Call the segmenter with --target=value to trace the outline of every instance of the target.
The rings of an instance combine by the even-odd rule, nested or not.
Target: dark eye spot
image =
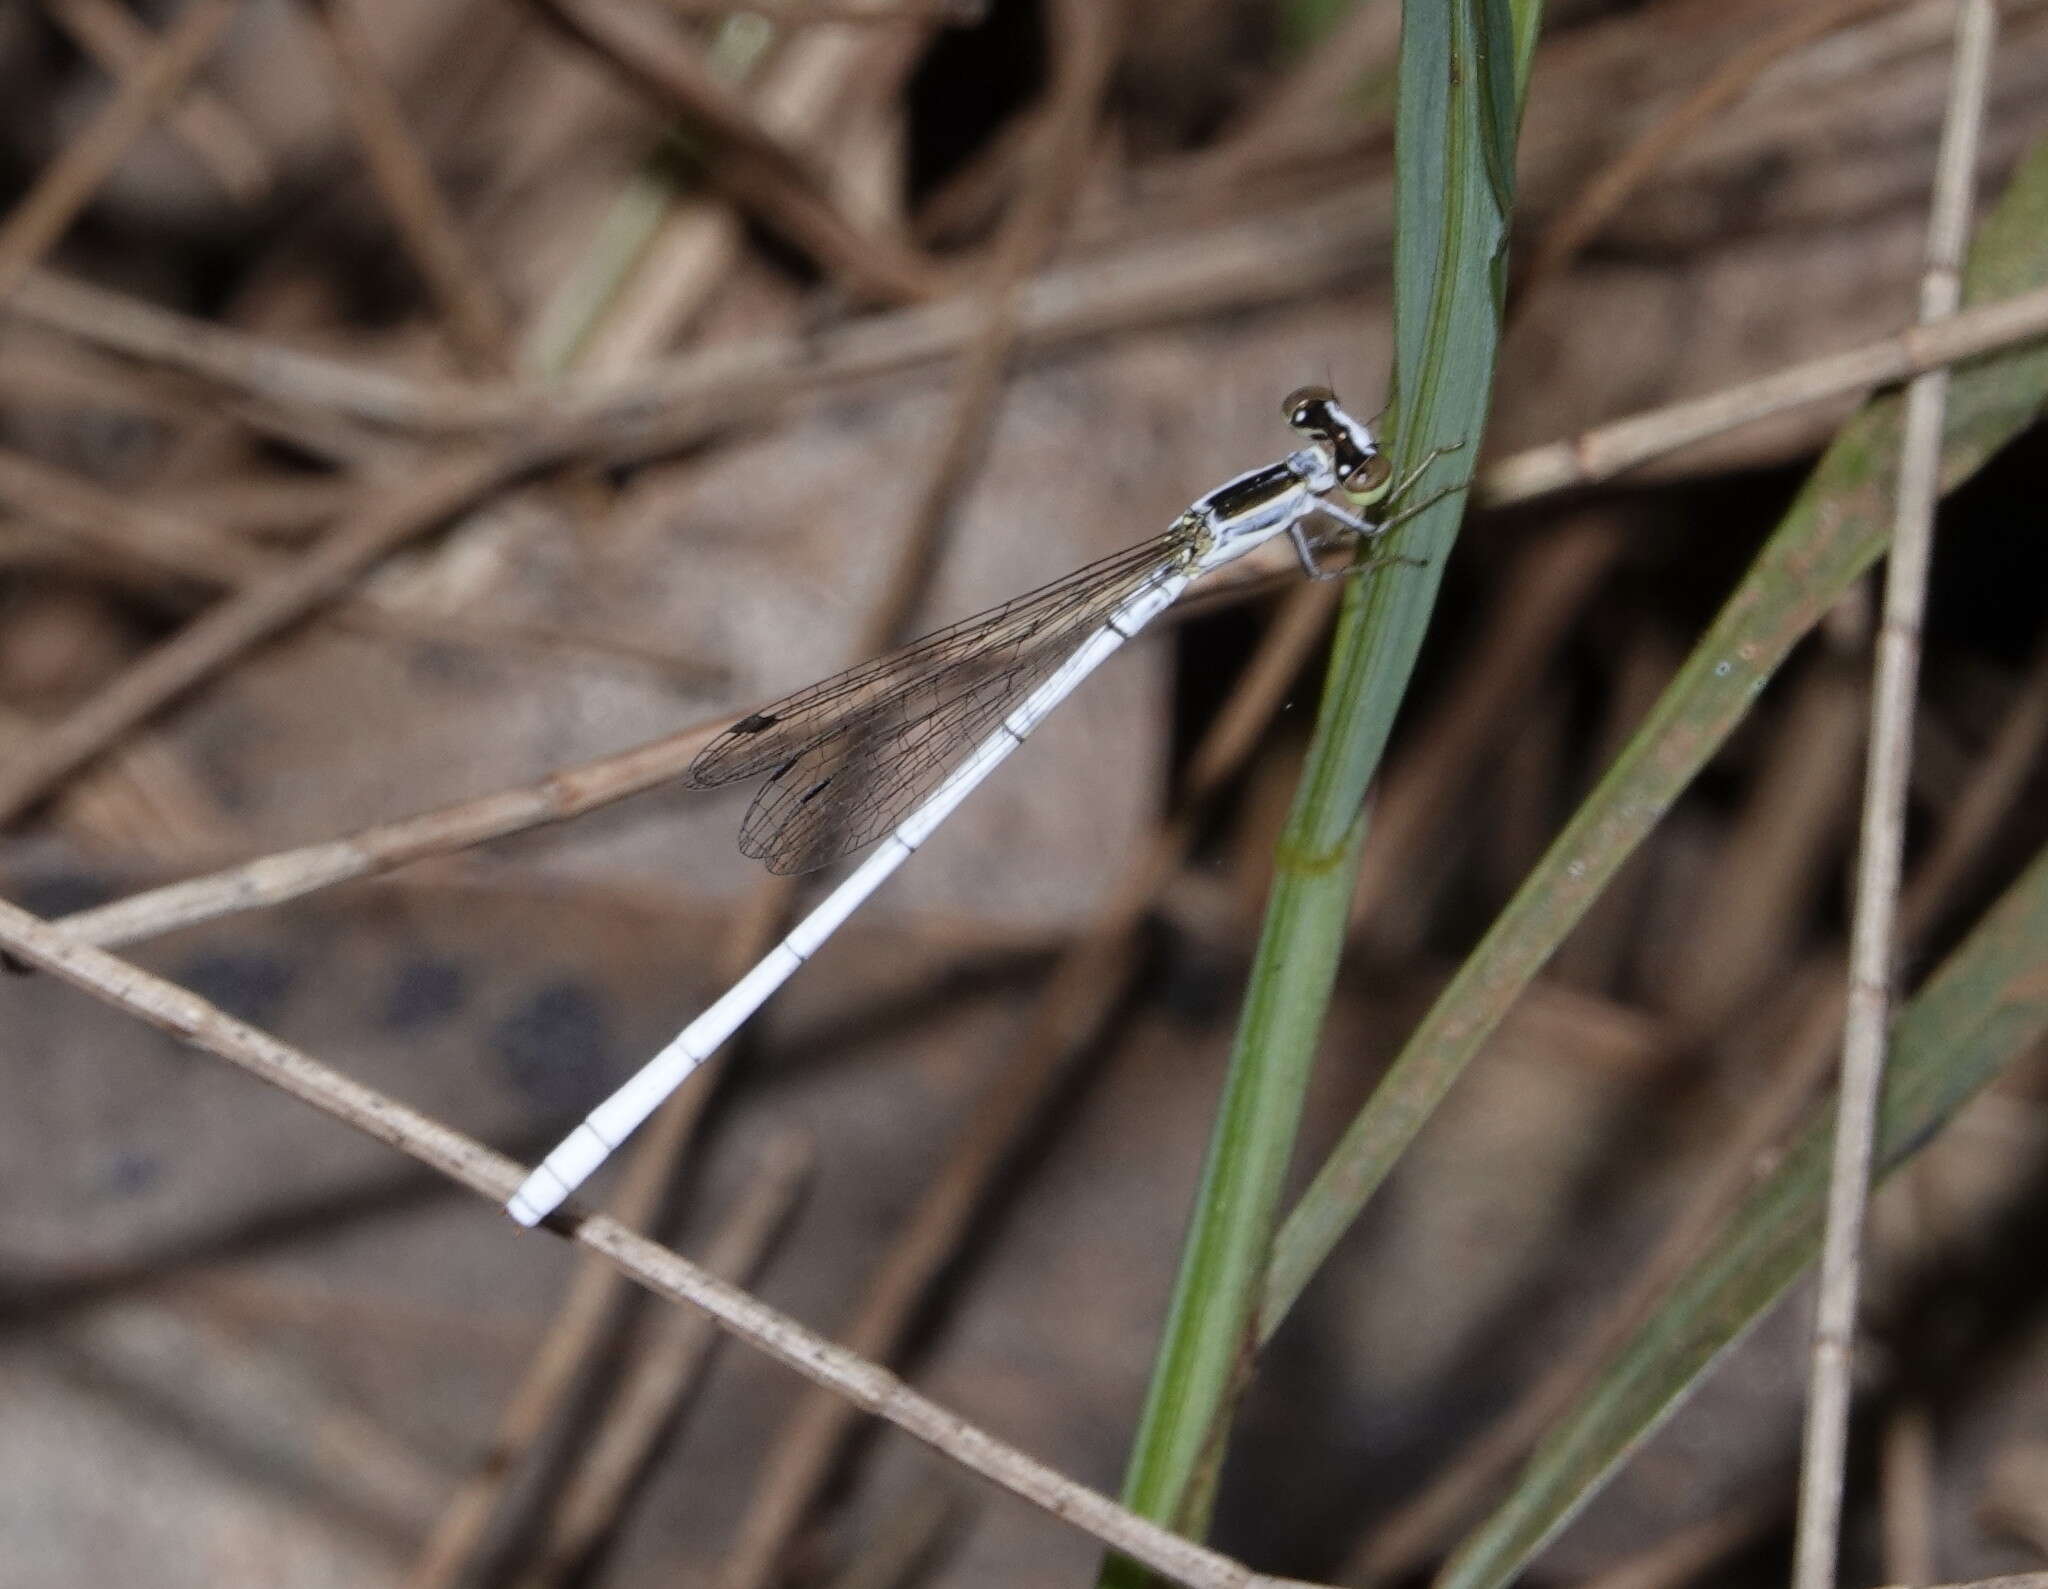
[[[761,733],[774,726],[779,720],[774,714],[755,713],[735,723],[729,731],[735,734],[753,735]]]
[[[1385,454],[1375,453],[1355,468],[1343,482],[1345,488],[1355,494],[1364,494],[1376,491],[1386,485],[1392,474],[1392,464]]]

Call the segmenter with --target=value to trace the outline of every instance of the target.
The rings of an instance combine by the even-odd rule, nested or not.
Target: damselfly
[[[1285,399],[1283,416],[1307,444],[1271,465],[1242,474],[1193,503],[1163,534],[741,718],[700,752],[687,781],[707,788],[766,775],[742,826],[740,848],[779,874],[825,866],[883,836],[881,845],[766,956],[548,1154],[507,1205],[514,1219],[531,1226],[551,1212],[791,975],[1088,674],[1201,576],[1285,533],[1310,577],[1322,577],[1305,526],[1320,515],[1366,540],[1383,532],[1387,522],[1364,516],[1397,496],[1388,460],[1369,426],[1348,414],[1328,389],[1308,386]]]

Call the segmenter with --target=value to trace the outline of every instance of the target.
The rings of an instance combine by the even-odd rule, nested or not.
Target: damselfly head
[[[1341,405],[1332,390],[1324,386],[1305,386],[1288,395],[1283,405],[1282,413],[1292,427],[1316,441],[1329,460],[1340,488],[1356,501],[1371,502],[1385,494],[1391,475],[1391,465],[1382,452],[1369,426],[1350,415]]]

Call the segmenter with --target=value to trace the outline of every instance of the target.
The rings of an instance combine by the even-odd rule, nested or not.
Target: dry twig
[[[1895,521],[1878,647],[1868,768],[1859,852],[1840,1086],[1814,1329],[1793,1572],[1796,1589],[1832,1589],[1836,1576],[1862,1243],[1889,1022],[1921,626],[1935,510],[1939,498],[1941,442],[1948,383],[1945,369],[1916,376],[1907,392]],[[1923,323],[1943,320],[1957,311],[1996,18],[1991,0],[1963,0],[1959,12],[1951,102],[1942,138],[1920,307]]]
[[[1744,1015],[1709,1045],[1732,1062],[1751,1060],[1767,1047],[1779,1057],[1739,1122],[1719,1142],[1712,1161],[1694,1176],[1688,1203],[1595,1326],[1421,1489],[1375,1527],[1353,1552],[1339,1580],[1371,1589],[1409,1573],[1441,1547],[1457,1524],[1586,1389],[1611,1352],[1639,1325],[1781,1148],[1822,1085],[1840,1048],[1844,967],[1837,957],[1822,955],[1790,977],[1786,1002],[1797,1010],[1787,1023],[1775,1007]],[[2048,647],[2044,647],[1959,804],[1916,869],[1900,901],[1899,941],[1908,955],[1917,952],[1964,882],[1991,851],[1991,841],[2020,798],[2048,732]]]
[[[749,0],[746,9],[784,28],[823,24],[851,24],[875,26],[940,24],[966,26],[980,22],[986,14],[986,0]],[[731,17],[734,7],[726,0],[658,0],[662,6],[684,17],[710,20]]]
[[[0,300],[8,299],[99,190],[137,137],[178,97],[215,47],[239,9],[239,0],[190,0],[174,25],[121,83],[115,96],[64,149],[0,223]]]
[[[1972,308],[1935,322],[1919,324],[1851,350],[1802,362],[1767,376],[1592,428],[1571,439],[1528,450],[1484,468],[1475,486],[1479,505],[1498,506],[1557,490],[1603,481],[1677,449],[1796,407],[1906,379],[2003,347],[2034,341],[2048,333],[2048,288]]]
[[[457,452],[412,480],[382,493],[310,551],[274,573],[224,599],[97,692],[75,710],[39,732],[0,769],[0,823],[10,822],[72,772],[99,756],[129,731],[253,646],[338,595],[375,562],[532,465],[534,460],[522,451],[502,448]]]
[[[66,926],[92,942],[116,946],[228,913],[273,904],[434,855],[575,816],[672,779],[730,718],[721,717],[627,751],[569,768],[537,784],[494,793],[367,829],[352,836],[278,852],[211,875],[157,889],[66,918]],[[2048,289],[1955,315],[1945,322],[1719,393],[1639,415],[1501,460],[1481,471],[1477,491],[1483,506],[1501,506],[1599,480],[1767,413],[2014,343],[2048,332]],[[1967,321],[1968,337],[1952,334]]]
[[[552,1501],[534,1561],[517,1580],[520,1589],[546,1589],[572,1576],[611,1527],[681,1402],[699,1378],[717,1338],[710,1318],[692,1311],[664,1314],[656,1324],[657,1339],[637,1355],[613,1399],[613,1408],[574,1473]],[[769,1145],[753,1182],[708,1249],[704,1267],[713,1274],[743,1286],[758,1271],[794,1206],[815,1158],[809,1137],[793,1131]]]
[[[271,158],[238,111],[202,86],[194,85],[165,113],[166,124],[210,171],[229,195],[246,203],[260,197],[272,186],[274,175]],[[104,68],[124,80],[143,69],[155,42],[152,35],[119,0],[43,0],[45,10]]]
[[[1288,1582],[1261,1574],[1154,1524],[1049,1468],[910,1389],[889,1372],[810,1332],[757,1299],[606,1216],[566,1210],[549,1220],[550,1229],[598,1253],[655,1294],[699,1308],[758,1350],[886,1420],[955,1462],[1143,1565],[1191,1589],[1273,1589]],[[317,1060],[175,985],[72,938],[12,904],[0,900],[0,946],[163,1031],[195,1044],[501,1205],[513,1194],[525,1173],[519,1165],[468,1137],[321,1064]]]
[[[864,652],[888,646],[915,609],[932,573],[948,506],[978,455],[978,440],[993,410],[998,380],[1012,340],[1007,312],[1014,282],[1048,245],[1061,208],[1058,197],[1071,188],[1079,169],[1081,146],[1070,157],[1050,162],[1045,201],[1028,205],[996,267],[988,323],[963,378],[968,397],[959,407],[882,597],[867,620]],[[597,1338],[595,1323],[608,1309],[617,1284],[603,1268],[591,1265],[579,1273],[546,1345],[513,1398],[494,1444],[493,1461],[467,1484],[445,1516],[413,1574],[414,1589],[432,1589],[456,1579],[476,1545],[525,1446],[553,1417],[562,1394]],[[692,1130],[702,1102],[715,1086],[723,1063],[702,1072],[682,1094],[669,1102],[635,1145],[615,1207],[624,1222],[637,1225],[651,1213]],[[738,976],[772,941],[794,895],[794,882],[779,877],[757,886],[722,956],[725,975]],[[595,1440],[600,1450],[634,1439],[645,1418],[623,1392],[614,1401]],[[1106,47],[1084,62],[1096,75],[1090,91],[1073,106],[1073,119],[1092,126],[1094,97],[1109,60]]]
[[[294,409],[327,407],[369,423],[436,434],[493,429],[524,433],[535,448],[594,448],[617,462],[654,455],[763,412],[791,396],[911,369],[958,351],[982,324],[971,303],[951,301],[878,315],[815,338],[754,338],[652,363],[626,375],[538,392],[522,384],[426,383],[292,349],[64,278],[38,273],[25,283],[7,308],[39,324],[131,357],[179,369]],[[1495,506],[1613,477],[1678,448],[1796,408],[1881,385],[2048,335],[2048,289],[2039,289],[1798,364],[1759,379],[1628,417],[1489,465],[1474,484],[1479,505]],[[1217,227],[1196,250],[1176,238],[1042,274],[1024,288],[1016,324],[1021,345],[1035,347],[1273,300],[1353,270],[1364,236],[1357,195],[1318,200],[1285,217]]]
[[[369,33],[355,8],[357,0],[300,0],[331,67],[341,107],[361,147],[364,160],[404,248],[438,302],[456,344],[475,368],[507,374],[513,369],[509,315],[501,297],[441,193],[423,149],[408,126],[401,105],[383,77]]]
[[[530,0],[537,11],[664,110],[677,113],[714,144],[704,163],[707,175],[729,199],[813,254],[823,265],[867,293],[887,301],[912,301],[935,294],[943,284],[937,269],[899,240],[860,229],[846,218],[808,166],[761,125],[748,107],[717,80],[682,35],[646,10],[614,0]]]
[[[1183,861],[1210,803],[1243,764],[1329,623],[1337,587],[1324,583],[1298,590],[1285,604],[1190,762],[1185,796],[1175,815],[1152,835],[1111,891],[1093,922],[1067,946],[1038,997],[1028,1027],[993,1069],[994,1082],[968,1112],[967,1122],[869,1283],[841,1336],[862,1355],[886,1361],[897,1352],[907,1329],[1020,1140],[1063,1084],[1085,1044],[1108,1017],[1138,964],[1136,932]],[[767,1580],[851,1429],[851,1412],[840,1398],[815,1393],[798,1408],[766,1461],[755,1501],[723,1563],[719,1589],[749,1589]]]
[[[1694,93],[1649,129],[1585,185],[1578,195],[1550,222],[1528,255],[1528,265],[1514,291],[1511,313],[1519,316],[1541,286],[1564,275],[1585,246],[1665,161],[1736,102],[1774,63],[1871,12],[1896,6],[1900,0],[1835,0],[1830,4],[1803,11],[1743,49],[1712,74]]]

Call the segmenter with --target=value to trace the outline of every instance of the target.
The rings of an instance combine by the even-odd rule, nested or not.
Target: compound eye
[[[1345,492],[1355,498],[1373,499],[1385,492],[1391,478],[1392,464],[1386,454],[1375,452],[1344,477],[1340,483]]]
[[[1319,410],[1335,401],[1335,395],[1327,386],[1311,385],[1296,389],[1284,399],[1281,411],[1288,423],[1298,429],[1320,421]]]

